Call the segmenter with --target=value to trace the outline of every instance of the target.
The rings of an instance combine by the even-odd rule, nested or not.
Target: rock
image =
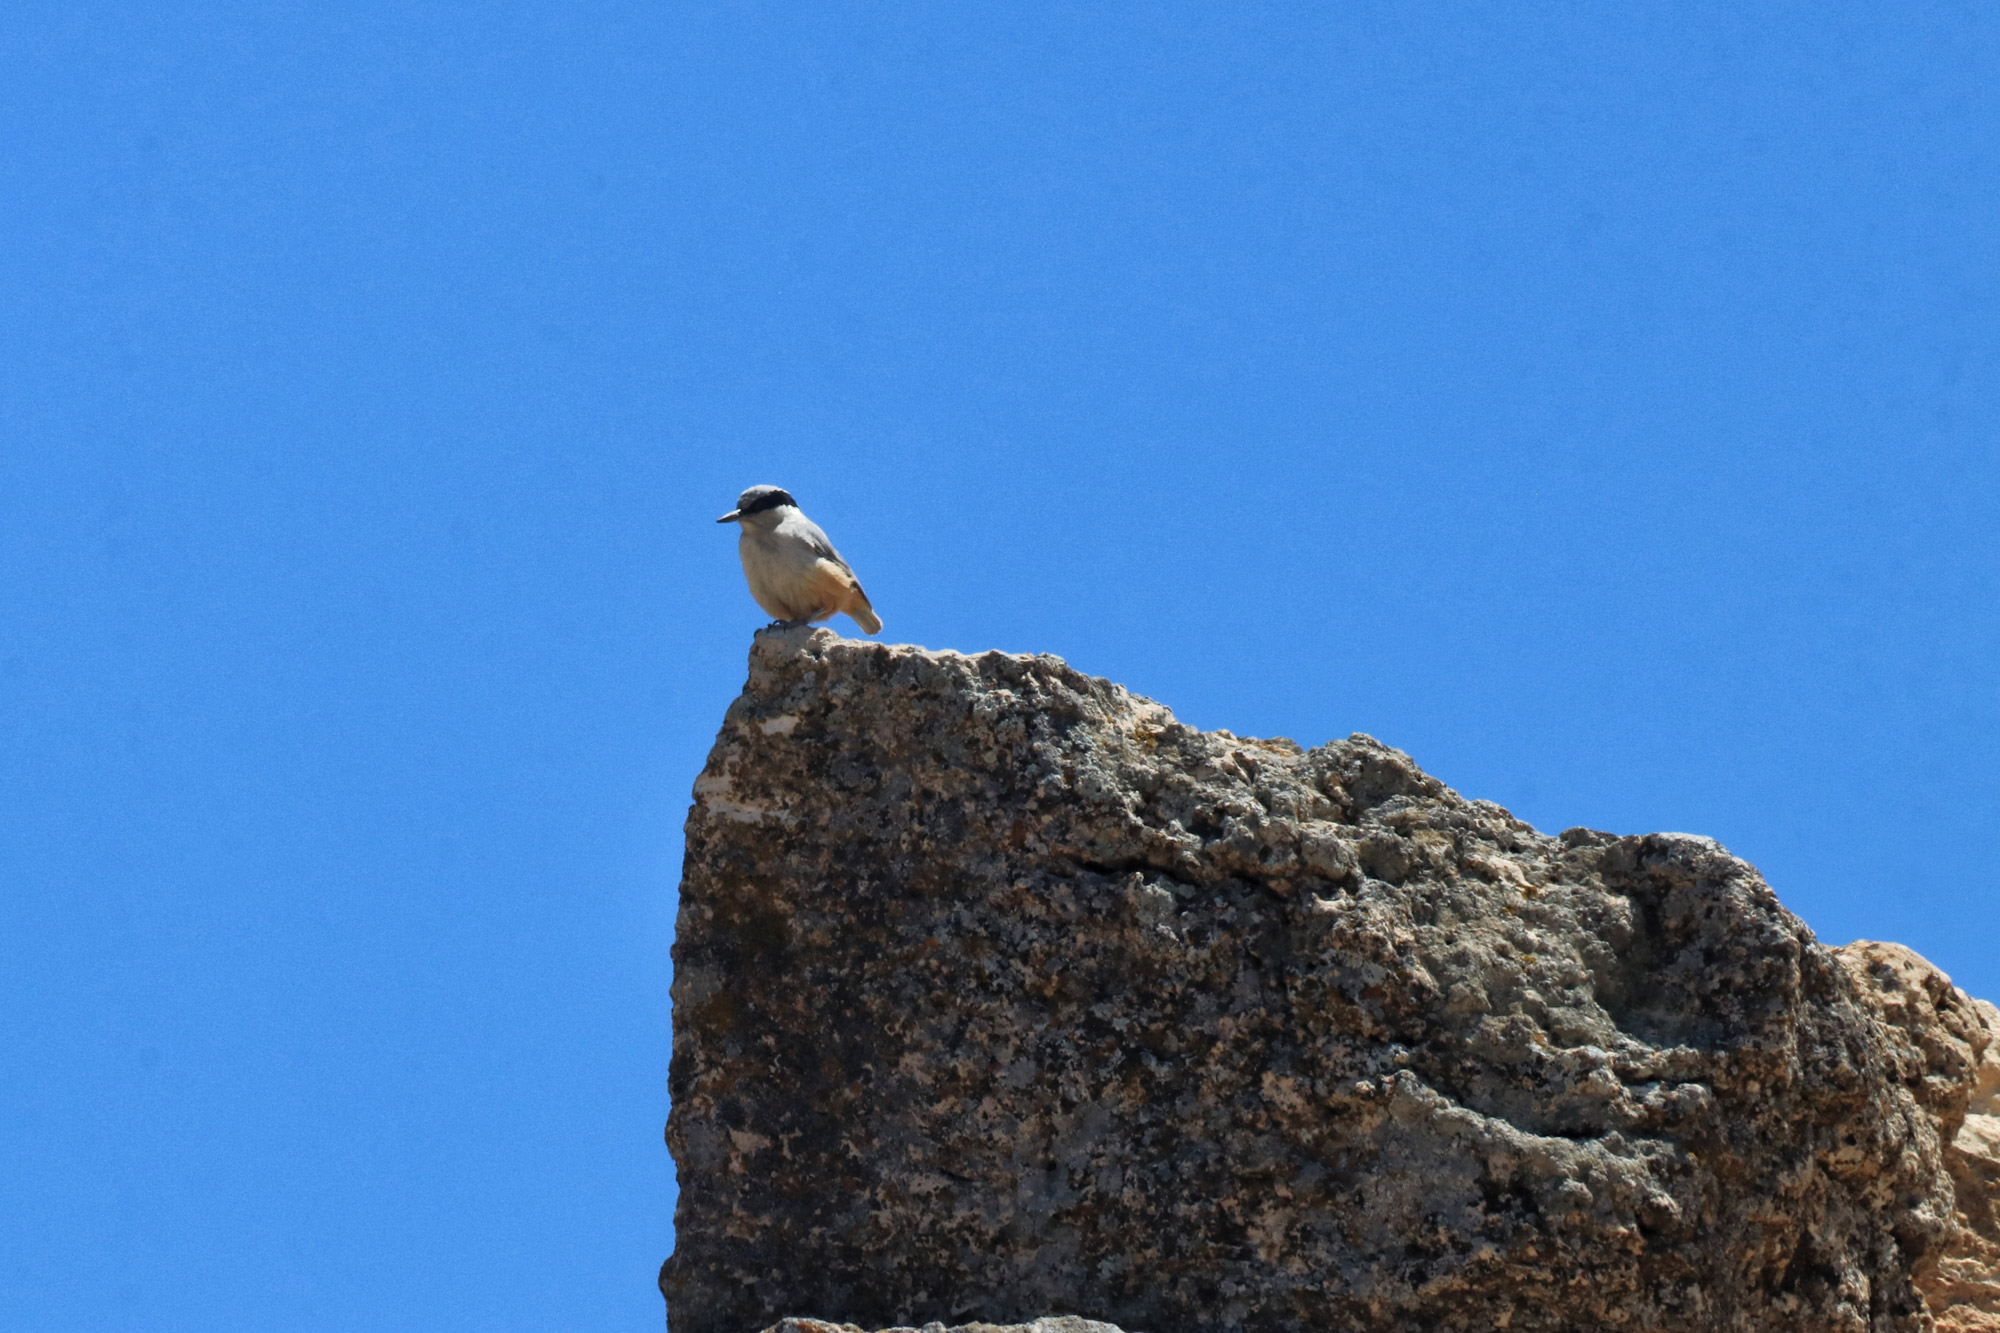
[[[1496,805],[1463,799],[1397,751],[1361,735],[1313,749],[1183,727],[1163,708],[1048,657],[933,653],[800,630],[762,634],[695,793],[676,943],[670,1141],[679,1170],[676,1251],[661,1272],[673,1333],[749,1333],[800,1310],[866,1327],[975,1318],[1020,1324],[1055,1309],[1154,1333],[1356,1327],[1384,1330],[1757,1329],[1920,1330],[1930,1322],[1919,1286],[1959,1233],[1942,1129],[1967,1110],[1984,1056],[1957,1000],[1893,958],[1837,957],[1781,906],[1752,867],[1698,836],[1541,835]]]
[[[2000,1329],[2000,1119],[1990,1113],[1971,1113],[1945,1153],[1956,1190],[1960,1230],[1946,1248],[1934,1270],[1922,1277],[1920,1286],[1936,1318],[1938,1333],[1990,1333]],[[2000,1033],[2000,1016],[1991,1012],[1985,1016]]]
[[[1995,1101],[2000,1092],[2000,1010],[1955,988],[1945,974],[1906,946],[1859,940],[1837,951],[1843,963],[1865,983],[1864,992],[1884,1018],[1902,1079],[1935,1118],[1955,1192],[1957,1232],[1942,1248],[1935,1264],[1921,1265],[1916,1278],[1941,1333],[2000,1333],[2000,1122]]]
[[[1837,957],[1863,984],[1861,994],[1881,1019],[1899,1078],[1937,1122],[1941,1140],[1947,1142],[1958,1132],[1977,1088],[1993,1036],[1977,1002],[1953,986],[1948,976],[1905,945],[1861,940],[1834,951]]]

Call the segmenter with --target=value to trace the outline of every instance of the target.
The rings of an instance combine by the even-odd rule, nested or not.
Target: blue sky
[[[1755,863],[1823,939],[1897,938],[2000,999],[2000,912],[1986,852],[1999,832],[2000,17],[1976,5],[1133,4],[37,3],[0,14],[0,803],[0,1325],[47,1330],[658,1328],[652,1273],[670,1245],[672,1167],[662,1145],[674,886],[688,793],[759,623],[718,515],[751,482],[788,485],[855,563],[896,642],[1057,653],[1212,726],[1315,743],[1361,729],[1540,826],[1707,832]]]

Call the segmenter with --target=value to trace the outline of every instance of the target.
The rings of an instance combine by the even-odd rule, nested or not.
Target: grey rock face
[[[1049,658],[931,653],[803,631],[763,634],[695,793],[676,946],[670,1140],[680,1177],[676,1251],[661,1273],[673,1333],[747,1333],[803,1312],[877,1328],[902,1321],[1025,1320],[1058,1309],[1153,1333],[1357,1327],[1388,1330],[1748,1329],[1919,1330],[1928,1320],[1914,1278],[1955,1231],[1931,1066],[1891,1045],[1882,1008],[1744,863],[1697,836],[1542,835],[1492,804],[1464,800],[1392,748],[1360,735],[1313,749],[1185,728],[1163,708]]]

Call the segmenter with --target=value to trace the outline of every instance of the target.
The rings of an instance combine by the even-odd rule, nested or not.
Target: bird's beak
[[[716,520],[717,524],[738,521],[740,517],[740,511],[733,510]]]

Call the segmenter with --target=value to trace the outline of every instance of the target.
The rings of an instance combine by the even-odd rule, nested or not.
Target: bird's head
[[[774,524],[779,518],[778,510],[788,507],[796,509],[796,502],[788,491],[776,486],[760,485],[748,488],[741,493],[736,509],[718,518],[717,523],[738,522],[755,522],[762,526]]]

